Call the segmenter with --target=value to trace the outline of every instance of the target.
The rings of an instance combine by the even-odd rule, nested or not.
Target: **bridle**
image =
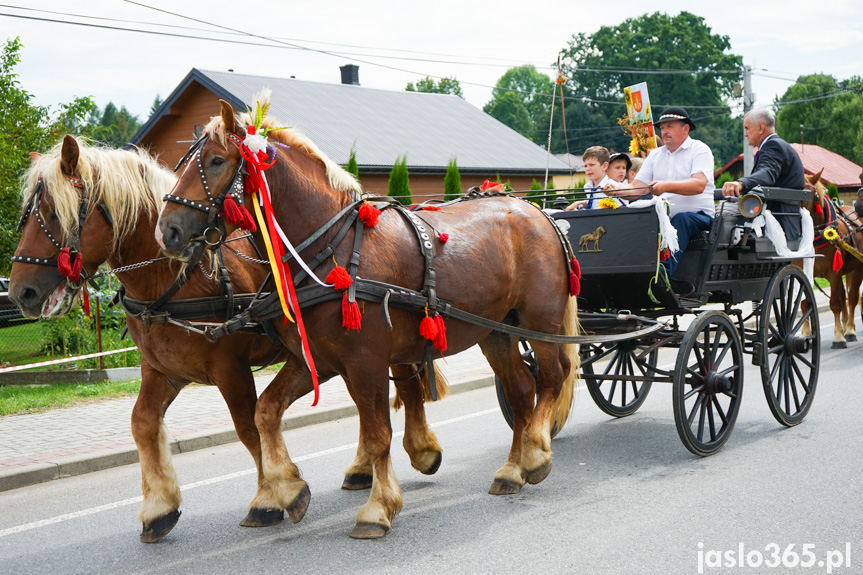
[[[214,198],[210,189],[203,169],[201,157],[202,148],[210,136],[209,131],[200,137],[189,149],[174,168],[174,172],[178,171],[181,167],[193,158],[196,162],[198,172],[208,200],[209,205],[177,196],[169,192],[164,197],[164,201],[169,201],[204,212],[208,214],[207,225],[201,236],[192,238],[191,241],[204,241],[208,246],[213,247],[222,243],[225,239],[225,230],[224,223],[219,216],[222,211],[224,202],[229,195],[242,206],[244,190],[243,179],[246,174],[245,165],[246,161],[241,154],[237,165],[231,178],[219,194]],[[234,143],[241,147],[242,143],[236,135],[228,133],[228,135]],[[218,234],[214,241],[210,241],[211,231]]]
[[[61,266],[61,256],[66,256],[71,264],[81,259],[80,246],[84,225],[89,211],[90,201],[90,195],[85,185],[80,179],[70,176],[65,176],[72,186],[81,190],[81,200],[78,212],[78,218],[77,235],[72,235],[68,246],[62,246],[44,223],[39,209],[45,185],[40,174],[36,185],[27,202],[17,227],[18,233],[22,230],[31,212],[39,226],[51,242],[59,251],[58,256],[54,258],[42,258],[33,256],[17,255],[11,257],[12,262],[51,266],[57,267],[61,274],[67,278],[67,285],[73,289],[77,289],[87,282],[92,282],[94,278],[82,265],[78,274]],[[110,226],[113,228],[113,219],[106,205],[100,202],[97,207]]]

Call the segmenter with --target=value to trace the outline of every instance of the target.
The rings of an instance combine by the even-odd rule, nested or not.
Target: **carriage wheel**
[[[514,421],[514,417],[510,403],[506,397],[502,381],[495,374],[494,379],[497,396],[500,408],[505,420],[511,429],[513,427]],[[555,438],[563,428],[571,412],[571,408],[573,399],[570,396],[570,406],[562,406],[558,405],[553,411],[554,420],[550,431],[551,438]],[[530,370],[535,380],[536,378],[538,369],[535,358],[534,352],[526,342],[522,341],[522,345],[525,350],[522,357]]]
[[[737,418],[743,389],[743,348],[738,331],[727,315],[720,311],[709,311],[698,316],[685,333],[677,358],[673,381],[673,402],[676,427],[683,444],[693,453],[700,456],[711,455],[721,449],[730,436]]]
[[[658,354],[656,348],[647,353],[648,346],[645,342],[633,339],[609,344],[589,344],[581,346],[583,377],[589,392],[597,406],[605,413],[614,417],[623,417],[635,413],[645,401],[652,384],[652,379],[656,374],[656,367]],[[640,380],[630,379],[636,377],[645,378]],[[600,369],[602,374],[595,375]]]
[[[760,316],[759,338],[763,346],[764,359],[761,363],[762,382],[769,407],[777,421],[786,426],[798,425],[808,413],[816,390],[820,360],[820,334],[817,304],[812,287],[801,270],[795,266],[787,266],[776,273],[768,285]],[[801,333],[804,323],[810,321],[811,335],[805,338]],[[807,302],[808,310],[804,315],[801,309],[803,300]]]

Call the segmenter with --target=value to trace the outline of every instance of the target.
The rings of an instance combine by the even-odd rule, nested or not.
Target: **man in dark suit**
[[[757,186],[803,189],[805,183],[803,165],[797,153],[790,145],[775,134],[775,116],[769,108],[757,108],[748,112],[744,118],[744,135],[751,146],[758,148],[752,173],[736,181],[724,183],[722,191],[724,197],[736,197]],[[768,200],[766,206],[781,224],[788,239],[798,239],[802,236],[801,221],[799,215],[800,204]]]

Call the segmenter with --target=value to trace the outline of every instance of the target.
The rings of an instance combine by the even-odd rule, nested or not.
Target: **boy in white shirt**
[[[607,196],[601,190],[610,182],[607,173],[609,165],[609,152],[604,146],[593,146],[586,149],[582,157],[585,168],[585,172],[589,180],[585,185],[584,190],[588,195],[588,199],[575,201],[566,208],[567,211],[572,211],[580,208],[593,209],[599,208],[599,201]]]

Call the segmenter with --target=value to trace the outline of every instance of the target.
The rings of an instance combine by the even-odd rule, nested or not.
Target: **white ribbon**
[[[629,203],[627,207],[636,209],[653,206],[657,214],[659,221],[662,239],[661,240],[660,249],[668,249],[672,255],[679,250],[679,245],[677,231],[672,225],[668,214],[669,206],[667,200],[658,196],[652,196],[651,198],[638,200]]]

